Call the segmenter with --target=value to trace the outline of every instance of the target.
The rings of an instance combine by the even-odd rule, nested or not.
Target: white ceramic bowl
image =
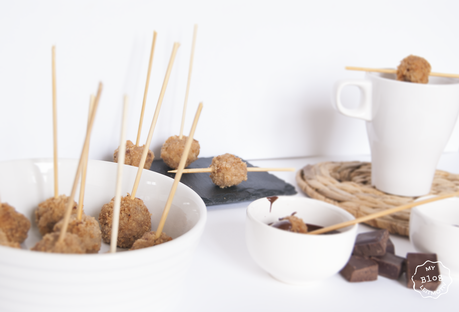
[[[267,198],[258,199],[250,204],[247,209],[246,232],[246,240],[249,253],[258,265],[276,279],[289,284],[303,284],[317,280],[325,279],[339,272],[345,265],[349,259],[352,252],[357,231],[357,225],[352,226],[342,229],[337,234],[313,235],[295,233],[282,230],[267,225],[276,221],[280,218],[290,215],[294,212],[306,223],[323,226],[327,226],[354,219],[352,215],[343,209],[325,202],[303,197],[295,197],[279,196],[272,206],[272,211],[269,213],[270,203]]]
[[[163,231],[174,239],[164,244],[149,248],[132,251],[121,251],[113,254],[107,253],[109,246],[103,243],[99,254],[75,255],[35,252],[30,250],[41,237],[35,223],[34,210],[38,204],[53,195],[53,164],[51,159],[37,159],[0,162],[0,189],[2,202],[6,202],[28,217],[32,225],[22,250],[0,246],[0,311],[163,311],[173,307],[180,299],[182,281],[190,264],[195,249],[203,231],[207,215],[205,204],[195,192],[183,184],[179,185]],[[84,206],[85,213],[97,218],[102,206],[114,197],[117,171],[117,163],[90,160],[88,167]],[[172,178],[144,169],[136,196],[144,201],[152,215],[152,230],[156,230],[173,182]],[[69,195],[72,187],[77,165],[77,160],[59,160],[59,193]],[[137,171],[137,167],[123,166],[123,196],[131,192]]]
[[[458,245],[459,237],[459,198],[453,197],[425,204],[412,208],[410,218],[410,240],[417,251],[421,252],[436,253],[439,261],[450,270],[452,275],[459,276],[459,249]]]

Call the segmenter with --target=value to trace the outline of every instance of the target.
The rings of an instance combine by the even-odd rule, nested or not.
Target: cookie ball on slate
[[[170,136],[163,145],[161,149],[161,157],[168,166],[173,169],[177,169],[179,165],[185,146],[188,136],[182,136],[181,140],[179,136]],[[191,163],[197,160],[200,150],[200,146],[198,141],[193,139],[187,159],[185,167],[189,166]]]
[[[139,167],[140,162],[144,147],[144,145],[142,146],[137,146],[130,141],[129,139],[126,143],[125,162],[125,164],[133,166]],[[152,163],[154,159],[154,154],[152,151],[148,150],[148,151],[144,166],[143,168],[146,169],[150,169]],[[114,162],[118,162],[118,158],[119,148],[117,148],[114,153],[113,158],[114,156]]]
[[[231,154],[226,153],[226,154],[214,157],[210,166],[212,171],[210,177],[215,184],[222,188],[230,187],[238,184],[242,182],[247,180],[247,167],[246,163],[239,158]]]

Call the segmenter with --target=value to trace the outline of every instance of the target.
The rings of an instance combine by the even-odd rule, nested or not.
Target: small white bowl
[[[412,208],[410,218],[410,240],[417,251],[429,253],[436,253],[439,261],[450,270],[452,275],[459,276],[459,249],[457,245],[459,240],[459,198],[453,197],[417,206]]]
[[[28,238],[22,245],[23,250],[0,246],[0,311],[154,311],[164,311],[172,308],[180,299],[182,283],[205,225],[207,214],[204,202],[192,189],[180,183],[163,231],[174,239],[172,241],[153,247],[132,251],[121,251],[113,254],[107,253],[109,246],[103,243],[99,254],[70,255],[29,251],[41,238],[36,225],[34,211],[38,204],[53,195],[53,159],[36,159],[4,162],[0,162],[0,187],[2,202],[6,202],[25,215],[32,223]],[[85,213],[97,219],[102,206],[114,197],[117,172],[117,163],[91,160],[88,165],[84,204]],[[152,230],[156,230],[173,182],[172,178],[144,169],[136,196],[142,199],[151,213]],[[71,190],[76,171],[77,161],[60,159],[59,164],[59,193],[69,195]],[[122,195],[131,193],[138,167],[124,166],[123,172]],[[78,201],[78,194],[74,200]]]
[[[346,264],[352,252],[357,231],[357,225],[350,226],[339,230],[341,233],[333,234],[312,235],[289,232],[272,227],[267,224],[277,222],[279,218],[291,215],[293,212],[306,223],[323,226],[323,227],[355,219],[352,215],[343,209],[325,202],[303,197],[295,197],[279,196],[272,206],[272,211],[270,212],[270,201],[266,198],[259,199],[248,205],[246,224],[246,241],[249,252],[255,262],[263,269],[276,279],[289,284],[305,284],[312,281],[325,279],[339,272]]]

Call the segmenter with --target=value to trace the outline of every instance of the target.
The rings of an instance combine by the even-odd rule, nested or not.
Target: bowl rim
[[[424,84],[414,83],[403,81],[399,81],[395,79],[389,79],[383,76],[386,75],[396,77],[395,73],[392,74],[376,72],[365,72],[366,77],[371,77],[375,79],[384,81],[387,83],[403,85],[409,88],[415,89],[426,88],[434,89],[435,88],[457,88],[459,83],[459,79],[455,78],[447,77],[434,77],[430,76],[429,79],[439,80],[444,81],[448,81],[448,83],[430,83]],[[394,70],[394,68],[383,68],[386,69]]]
[[[436,202],[432,202],[417,206],[412,207],[411,212],[412,213],[418,214],[424,218],[428,218],[431,222],[433,222],[437,225],[453,226],[454,228],[454,224],[450,223],[447,222],[431,216],[430,214],[426,213],[426,210],[434,209],[434,205],[441,203],[439,202],[444,202],[448,201],[451,202],[455,201],[459,201],[459,197],[448,197],[450,198],[445,198]],[[434,197],[436,197],[436,195],[425,195],[427,196],[423,196],[416,199],[415,202]],[[413,219],[414,218],[410,218],[410,225]],[[435,208],[439,210],[439,207]]]
[[[253,216],[252,211],[255,204],[263,200],[267,200],[267,197],[264,197],[251,202],[247,207],[246,212],[247,218],[254,222],[258,225],[262,225],[266,226],[266,229],[275,231],[281,235],[301,235],[305,237],[322,237],[320,238],[332,237],[349,233],[356,232],[357,230],[358,224],[355,224],[342,229],[339,233],[330,233],[326,235],[303,235],[302,233],[298,233],[280,230],[276,228],[272,227],[258,219]],[[340,207],[326,202],[311,198],[307,197],[293,196],[282,195],[280,196],[275,196],[279,198],[277,200],[295,201],[312,202],[322,205],[325,207],[343,214],[345,216],[349,217],[349,220],[354,220],[355,218],[351,213]]]
[[[132,257],[138,258],[139,255],[146,254],[156,255],[156,253],[164,253],[170,250],[174,250],[176,245],[184,243],[193,236],[198,235],[204,228],[207,218],[207,208],[201,197],[192,189],[179,181],[179,184],[189,190],[201,205],[197,205],[200,213],[200,216],[195,225],[185,233],[165,244],[154,246],[156,248],[145,248],[131,251],[125,250],[113,253],[108,252],[104,253],[86,254],[66,254],[43,252],[38,252],[22,248],[15,248],[4,246],[0,246],[0,252],[2,256],[0,259],[0,264],[3,262],[2,259],[8,259],[8,257],[15,257],[27,254],[28,261],[45,261],[55,259],[61,259],[65,261],[75,260],[82,264],[88,261],[104,261],[117,261],[120,257],[123,261]],[[19,162],[24,162],[53,161],[53,158],[26,158],[24,159],[1,161],[0,164]],[[150,172],[149,174],[157,175],[170,180],[172,185],[174,179],[170,177],[148,169],[143,170]],[[88,159],[88,162],[101,163],[117,166],[117,163],[109,161]],[[73,158],[59,158],[59,161],[66,161],[70,162],[74,161],[78,163],[79,159]],[[135,167],[128,165],[124,165],[124,167]]]

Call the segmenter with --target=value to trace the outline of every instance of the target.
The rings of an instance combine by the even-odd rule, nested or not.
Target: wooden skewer
[[[316,230],[306,233],[308,234],[319,234],[326,233],[331,231],[349,226],[367,221],[374,219],[394,213],[400,211],[408,209],[413,207],[440,200],[451,197],[458,196],[459,192],[455,192],[449,194],[441,195],[423,200],[421,201],[413,202],[403,205],[382,211],[377,212],[369,215],[352,220],[326,227]]]
[[[59,194],[58,187],[58,161],[57,138],[57,102],[56,79],[56,75],[55,46],[52,46],[52,92],[53,114],[53,154],[54,176],[54,198],[58,198]]]
[[[148,153],[148,149],[150,145],[153,133],[159,114],[161,106],[165,93],[175,58],[178,49],[180,45],[179,43],[174,43],[173,49],[165,77],[160,94],[157,104],[152,122],[144,149],[142,154],[135,181],[132,191],[131,195],[131,199],[134,199],[138,186],[146,159]]]
[[[153,39],[152,43],[151,48],[149,63],[148,67],[147,76],[144,93],[143,102],[141,112],[137,137],[136,142],[136,146],[139,146],[140,137],[141,133],[145,108],[148,91],[150,79],[151,69],[153,61],[153,58],[156,41],[157,33],[155,30],[153,34]]]
[[[190,59],[189,70],[187,84],[185,97],[182,116],[181,126],[180,131],[179,138],[182,139],[186,113],[187,104],[188,98],[191,79],[193,63],[195,47],[197,32],[197,25],[194,25],[193,39],[192,43],[192,47]]]
[[[276,171],[294,171],[297,169],[293,168],[265,168],[251,167],[247,167],[247,171],[250,172],[257,172]],[[182,173],[204,173],[208,172],[208,173],[212,172],[212,170],[209,166],[209,168],[196,168],[184,169]],[[177,170],[170,170],[169,173],[177,173]]]
[[[86,135],[83,147],[76,172],[71,193],[66,210],[63,221],[63,225],[57,242],[62,242],[65,237],[67,230],[72,208],[73,204],[73,199],[75,196],[77,184],[79,179],[82,167],[84,156],[89,148],[89,140],[93,125],[97,109],[99,102],[102,89],[102,83],[99,83],[97,94],[94,102],[94,106],[90,117],[89,124],[87,128]]]
[[[172,203],[178,184],[181,178],[182,172],[185,166],[191,146],[196,128],[203,105],[204,104],[200,103],[197,110],[191,130],[189,135],[185,144],[184,150],[179,163],[177,175],[175,177],[169,196],[164,209],[158,226],[156,232],[156,238],[159,238],[163,229],[164,225]]]
[[[83,212],[83,206],[85,190],[85,186],[87,171],[87,164],[88,162],[89,148],[84,156],[83,163],[82,175],[80,183],[80,191],[77,210],[77,218],[80,222],[81,221]],[[94,105],[94,95],[90,95],[90,101],[88,113],[88,126],[89,124],[89,119],[91,115]]]
[[[124,101],[122,123],[120,140],[119,155],[117,171],[117,177],[115,195],[113,213],[112,226],[110,248],[110,253],[115,253],[116,251],[117,242],[119,226],[120,205],[121,201],[121,193],[122,177],[125,158],[126,145],[126,141],[125,136],[127,119],[128,105],[128,98],[129,97],[125,96]]]
[[[352,67],[348,66],[344,68],[347,70],[363,71],[370,72],[378,72],[383,73],[396,74],[396,70],[394,69],[380,69],[372,68],[356,67]],[[452,74],[444,73],[430,72],[430,76],[444,77],[453,78],[459,78],[459,74]]]

